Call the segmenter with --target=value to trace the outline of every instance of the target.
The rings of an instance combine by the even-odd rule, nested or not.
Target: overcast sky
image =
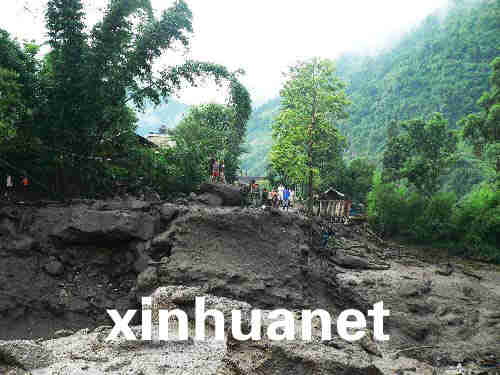
[[[410,28],[436,9],[445,7],[448,0],[308,0],[187,0],[192,11],[194,32],[189,57],[223,64],[232,69],[244,68],[246,75],[242,80],[250,91],[256,105],[277,95],[282,83],[281,73],[291,64],[299,59],[317,56],[334,59],[344,52],[353,50],[368,53],[387,44],[391,40]],[[43,41],[45,37],[43,10],[47,0],[1,0],[0,26],[19,38]],[[224,99],[225,93],[209,89],[195,89],[182,92],[181,100],[190,104]],[[99,11],[108,0],[83,0],[89,10],[89,24],[99,18]],[[151,0],[154,9],[160,11],[172,4],[174,0]],[[168,55],[162,60],[166,63],[179,60]],[[32,11],[27,11],[26,6]]]

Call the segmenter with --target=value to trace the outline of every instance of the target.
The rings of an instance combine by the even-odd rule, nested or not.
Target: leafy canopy
[[[192,31],[192,14],[185,2],[180,0],[164,11],[159,19],[154,18],[149,0],[113,0],[109,2],[103,18],[87,35],[85,28],[85,20],[81,0],[49,0],[46,15],[51,53],[47,63],[47,88],[48,103],[46,115],[50,120],[50,125],[44,124],[39,135],[47,137],[47,132],[51,133],[52,139],[63,136],[67,147],[85,153],[95,152],[97,147],[111,138],[130,134],[134,129],[134,122],[130,123],[126,103],[133,103],[139,108],[143,108],[146,100],[158,104],[161,98],[170,96],[182,87],[183,81],[195,86],[197,77],[212,75],[218,83],[222,78],[235,79],[233,75],[223,66],[204,62],[188,61],[178,66],[170,67],[155,73],[153,67],[155,62],[163,53],[179,44],[185,47],[189,47],[189,38]]]
[[[87,29],[82,0],[48,0],[45,17],[51,51],[39,61],[36,57],[38,47],[27,44],[24,50],[11,41],[7,32],[0,31],[0,91],[10,93],[0,101],[0,135],[12,137],[1,149],[2,158],[18,173],[27,173],[37,185],[60,195],[79,194],[95,195],[100,191],[110,191],[118,179],[131,183],[154,184],[150,173],[137,171],[155,168],[168,173],[177,173],[179,169],[161,166],[168,160],[177,160],[177,154],[170,153],[163,159],[141,149],[135,133],[137,119],[131,106],[141,109],[148,103],[158,103],[174,94],[185,85],[196,86],[199,79],[211,77],[218,84],[228,83],[230,92],[230,106],[234,111],[234,124],[239,139],[243,138],[251,108],[249,94],[237,79],[241,71],[231,72],[222,65],[189,60],[179,65],[155,69],[155,64],[164,53],[178,47],[188,48],[192,30],[192,14],[185,1],[177,0],[157,18],[153,14],[150,0],[109,0],[103,17],[91,30]],[[11,107],[18,109],[12,114]],[[164,178],[163,186],[169,185]]]
[[[272,124],[274,143],[270,157],[271,167],[286,181],[299,184],[304,183],[312,176],[318,182],[332,161],[338,160],[344,140],[338,133],[335,124],[338,120],[346,118],[347,114],[345,110],[349,102],[344,91],[344,85],[336,76],[333,62],[326,59],[314,58],[310,60],[299,62],[290,68],[286,76],[286,82],[281,92],[281,102],[280,111]]]
[[[455,132],[450,130],[447,122],[440,113],[434,113],[427,122],[422,117],[403,122],[398,125],[393,124],[390,129],[393,135],[389,139],[384,153],[383,166],[386,180],[392,180],[407,179],[422,195],[431,196],[439,190],[442,177],[454,163],[454,153],[456,149],[457,139]]]

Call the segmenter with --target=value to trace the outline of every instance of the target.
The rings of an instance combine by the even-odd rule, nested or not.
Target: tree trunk
[[[313,183],[312,156],[313,138],[312,136],[313,132],[313,125],[312,122],[309,128],[309,147],[308,154],[309,152],[308,159],[309,174],[308,179],[308,211],[309,215],[312,215],[313,207]]]
[[[315,121],[315,114],[316,106],[315,99],[314,97],[312,115],[312,119],[311,124],[309,130],[309,136],[308,165],[309,169],[308,184],[308,193],[309,197],[308,202],[308,213],[312,216],[313,208],[313,140]]]

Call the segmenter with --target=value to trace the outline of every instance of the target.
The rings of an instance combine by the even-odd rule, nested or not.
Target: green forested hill
[[[246,172],[252,176],[261,176],[266,173],[267,157],[272,145],[271,130],[271,124],[274,117],[278,112],[280,99],[274,98],[261,106],[253,110],[251,117],[247,125],[247,133],[245,147],[248,152],[242,156],[241,168],[244,174]]]
[[[174,128],[180,121],[189,108],[189,106],[173,99],[169,98],[168,102],[160,104],[159,106],[147,105],[145,109],[144,113],[136,113],[139,121],[138,124],[137,133],[144,135],[153,132],[157,132],[162,125],[164,125],[168,128]]]
[[[378,156],[385,145],[386,127],[391,120],[403,120],[419,116],[426,116],[436,111],[441,112],[453,126],[464,115],[478,111],[476,102],[484,91],[488,89],[488,78],[491,73],[489,63],[500,54],[500,0],[485,0],[479,1],[453,0],[447,10],[441,10],[431,15],[390,49],[375,56],[366,56],[347,54],[337,60],[338,75],[347,83],[347,90],[352,102],[349,120],[340,125],[342,133],[347,136],[350,145],[348,157],[368,156],[372,158]],[[274,99],[255,111],[249,124],[247,139],[251,152],[243,158],[243,167],[256,174],[263,173],[266,156],[271,144],[271,116],[278,111],[279,99]]]
[[[420,26],[408,34],[391,50],[374,57],[366,57],[347,55],[340,58],[337,63],[338,72],[346,82],[352,102],[351,117],[342,127],[343,133],[348,136],[351,143],[351,149],[356,155],[363,154],[372,155],[381,151],[385,143],[385,128],[390,120],[403,120],[418,116],[424,116],[437,111],[443,113],[452,125],[465,115],[477,111],[476,102],[483,92],[488,89],[488,78],[491,73],[489,63],[500,54],[500,0],[471,1],[455,0],[443,16],[443,11],[429,16]]]

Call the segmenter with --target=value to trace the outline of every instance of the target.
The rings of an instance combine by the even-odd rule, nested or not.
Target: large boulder
[[[54,276],[58,276],[64,273],[64,265],[56,259],[50,259],[48,263],[44,266],[45,271],[50,275]]]
[[[243,196],[239,188],[229,185],[221,184],[217,184],[203,183],[200,187],[200,193],[207,193],[219,196],[222,200],[222,206],[239,206],[242,204]]]
[[[3,245],[6,249],[18,254],[24,254],[26,255],[37,246],[37,241],[31,237],[26,235],[18,235],[12,239],[6,240],[4,245]]]
[[[49,366],[55,362],[55,359],[51,351],[40,345],[39,345],[32,341],[28,340],[17,340],[13,341],[0,341],[0,362],[3,362],[9,365],[14,365],[26,370],[31,370]]]
[[[155,267],[148,267],[138,275],[137,282],[137,286],[139,290],[143,290],[152,287],[157,281],[157,272]]]
[[[204,193],[197,197],[197,201],[198,201],[204,204],[215,207],[222,206],[224,202],[223,198],[219,195],[218,195],[211,193]]]
[[[175,329],[171,329],[171,339],[166,341],[157,340],[157,334],[153,334],[153,341],[141,341],[140,327],[131,327],[138,340],[126,340],[121,334],[116,340],[104,341],[111,329],[103,326],[96,329],[92,332],[83,330],[73,335],[56,339],[44,341],[41,345],[55,354],[57,361],[39,372],[33,371],[34,375],[44,374],[63,375],[108,374],[112,375],[133,374],[137,375],[141,374],[154,375],[166,374],[191,375],[217,375],[225,353],[224,342],[209,339],[205,341],[181,341],[177,339]]]
[[[153,317],[158,317],[158,310],[172,310],[177,308],[185,311],[191,320],[196,319],[194,311],[195,302],[197,297],[204,297],[205,310],[216,310],[222,312],[224,316],[225,328],[226,331],[231,328],[232,314],[232,310],[238,310],[242,312],[242,326],[249,330],[250,324],[250,313],[252,306],[245,302],[223,297],[216,296],[206,293],[205,289],[201,287],[191,287],[170,285],[165,287],[159,287],[151,294],[152,302]],[[207,325],[213,325],[213,320],[207,319]]]
[[[180,212],[180,207],[176,205],[174,205],[170,203],[166,203],[161,206],[160,213],[160,215],[162,220],[168,223],[172,221]]]
[[[102,242],[129,241],[135,239],[148,240],[153,237],[159,219],[153,215],[148,213],[137,211],[123,211],[119,210],[105,211],[99,211],[90,209],[83,207],[78,207],[73,210],[68,210],[66,214],[61,219],[52,230],[52,236],[66,243],[76,243],[80,244]]]
[[[7,217],[0,217],[0,237],[1,235],[5,235],[14,236],[16,233],[16,225],[14,221]]]

